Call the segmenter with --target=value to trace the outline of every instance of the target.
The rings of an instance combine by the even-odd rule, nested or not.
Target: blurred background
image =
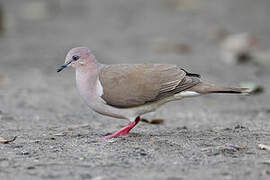
[[[1,55],[0,76],[1,98],[0,109],[7,111],[27,113],[32,110],[46,112],[52,111],[65,112],[75,109],[80,111],[82,103],[78,97],[75,87],[75,76],[73,70],[69,69],[60,74],[56,73],[55,69],[63,63],[66,53],[72,48],[78,46],[87,46],[93,51],[100,62],[109,64],[118,63],[168,63],[177,64],[189,71],[201,74],[204,79],[223,85],[239,86],[242,82],[248,82],[250,86],[259,85],[269,86],[268,75],[270,55],[267,54],[267,49],[270,45],[270,15],[268,8],[270,4],[269,0],[259,0],[255,3],[251,0],[151,0],[139,0],[133,1],[117,0],[109,2],[101,0],[97,1],[80,0],[76,1],[66,0],[11,0],[0,2],[0,51]],[[263,64],[251,62],[249,56],[253,57],[253,50],[266,53],[256,53],[265,61]],[[267,102],[266,93],[259,102]],[[242,54],[246,63],[241,63]],[[240,65],[237,58],[240,53]],[[70,102],[76,103],[75,107]]]
[[[220,85],[237,86],[247,86],[253,88],[255,95],[247,97],[231,96],[206,96],[196,99],[189,99],[182,102],[169,103],[157,112],[146,116],[150,118],[164,118],[166,123],[163,127],[148,129],[148,133],[159,134],[162,128],[172,128],[179,125],[195,129],[233,126],[239,122],[252,129],[259,130],[269,130],[270,89],[270,0],[116,0],[110,1],[102,0],[0,0],[0,110],[2,119],[0,119],[0,136],[18,135],[24,138],[51,134],[54,127],[65,127],[69,124],[89,123],[92,128],[91,132],[104,133],[117,129],[115,124],[125,124],[124,121],[101,116],[94,113],[87,108],[78,95],[75,85],[75,72],[70,68],[58,74],[56,70],[64,61],[66,53],[72,48],[78,46],[87,46],[93,51],[99,61],[106,64],[123,63],[164,63],[177,64],[188,71],[201,74],[203,79]],[[140,135],[145,133],[145,128],[137,128]],[[24,143],[25,139],[17,141]]]
[[[227,63],[222,61],[220,42],[228,35],[246,33],[256,36],[260,48],[270,48],[269,24],[270,20],[268,9],[270,2],[266,0],[259,0],[255,3],[251,0],[157,0],[146,0],[126,1],[116,0],[112,2],[80,0],[76,1],[66,0],[10,0],[0,2],[0,42],[1,62],[0,71],[2,79],[6,81],[6,86],[18,88],[22,91],[28,89],[32,91],[45,90],[49,93],[56,93],[63,98],[65,93],[59,90],[64,87],[65,91],[74,91],[74,73],[66,72],[59,74],[55,73],[55,69],[64,62],[65,56],[69,49],[78,46],[87,46],[94,52],[100,62],[109,64],[116,63],[173,63],[189,70],[200,74],[204,77],[216,82],[222,82],[233,85],[243,81],[258,81],[263,84],[263,79],[255,77],[258,68],[251,65],[238,65]],[[41,105],[55,100],[57,94],[52,94],[48,98],[32,102],[34,106]],[[8,88],[10,93],[16,89]],[[36,96],[34,94],[29,101]],[[8,102],[13,101],[8,98]]]

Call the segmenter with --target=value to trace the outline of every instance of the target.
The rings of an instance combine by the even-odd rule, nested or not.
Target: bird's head
[[[91,52],[87,47],[78,47],[71,49],[67,54],[65,59],[65,63],[59,68],[58,67],[57,72],[59,72],[63,70],[65,68],[70,66],[76,68],[83,66],[84,66],[88,65],[92,63],[96,63],[96,61],[94,56]]]

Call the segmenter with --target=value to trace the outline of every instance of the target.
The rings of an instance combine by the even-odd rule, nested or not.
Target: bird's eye
[[[73,55],[72,58],[72,60],[76,61],[81,57],[78,55]]]

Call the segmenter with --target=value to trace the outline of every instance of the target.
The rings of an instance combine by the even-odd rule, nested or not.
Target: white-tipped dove
[[[103,115],[129,120],[130,122],[127,126],[112,134],[104,137],[107,139],[126,135],[140,120],[140,116],[146,113],[154,111],[161,105],[170,101],[179,100],[186,97],[192,97],[204,94],[213,93],[228,93],[245,94],[249,92],[249,90],[245,88],[230,88],[217,86],[213,84],[202,82],[199,75],[190,73],[176,65],[166,64],[124,64],[108,65],[98,63],[95,57],[87,47],[78,47],[70,50],[67,55],[64,63],[57,71],[59,72],[69,65],[76,69],[76,83],[80,94],[91,109]]]

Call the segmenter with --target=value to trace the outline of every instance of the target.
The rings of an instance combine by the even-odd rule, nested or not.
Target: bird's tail
[[[201,94],[216,93],[224,93],[241,94],[249,94],[251,92],[250,89],[246,88],[238,88],[224,87],[215,85],[210,83],[200,82],[200,83],[194,86],[187,90],[192,91],[194,91]]]

